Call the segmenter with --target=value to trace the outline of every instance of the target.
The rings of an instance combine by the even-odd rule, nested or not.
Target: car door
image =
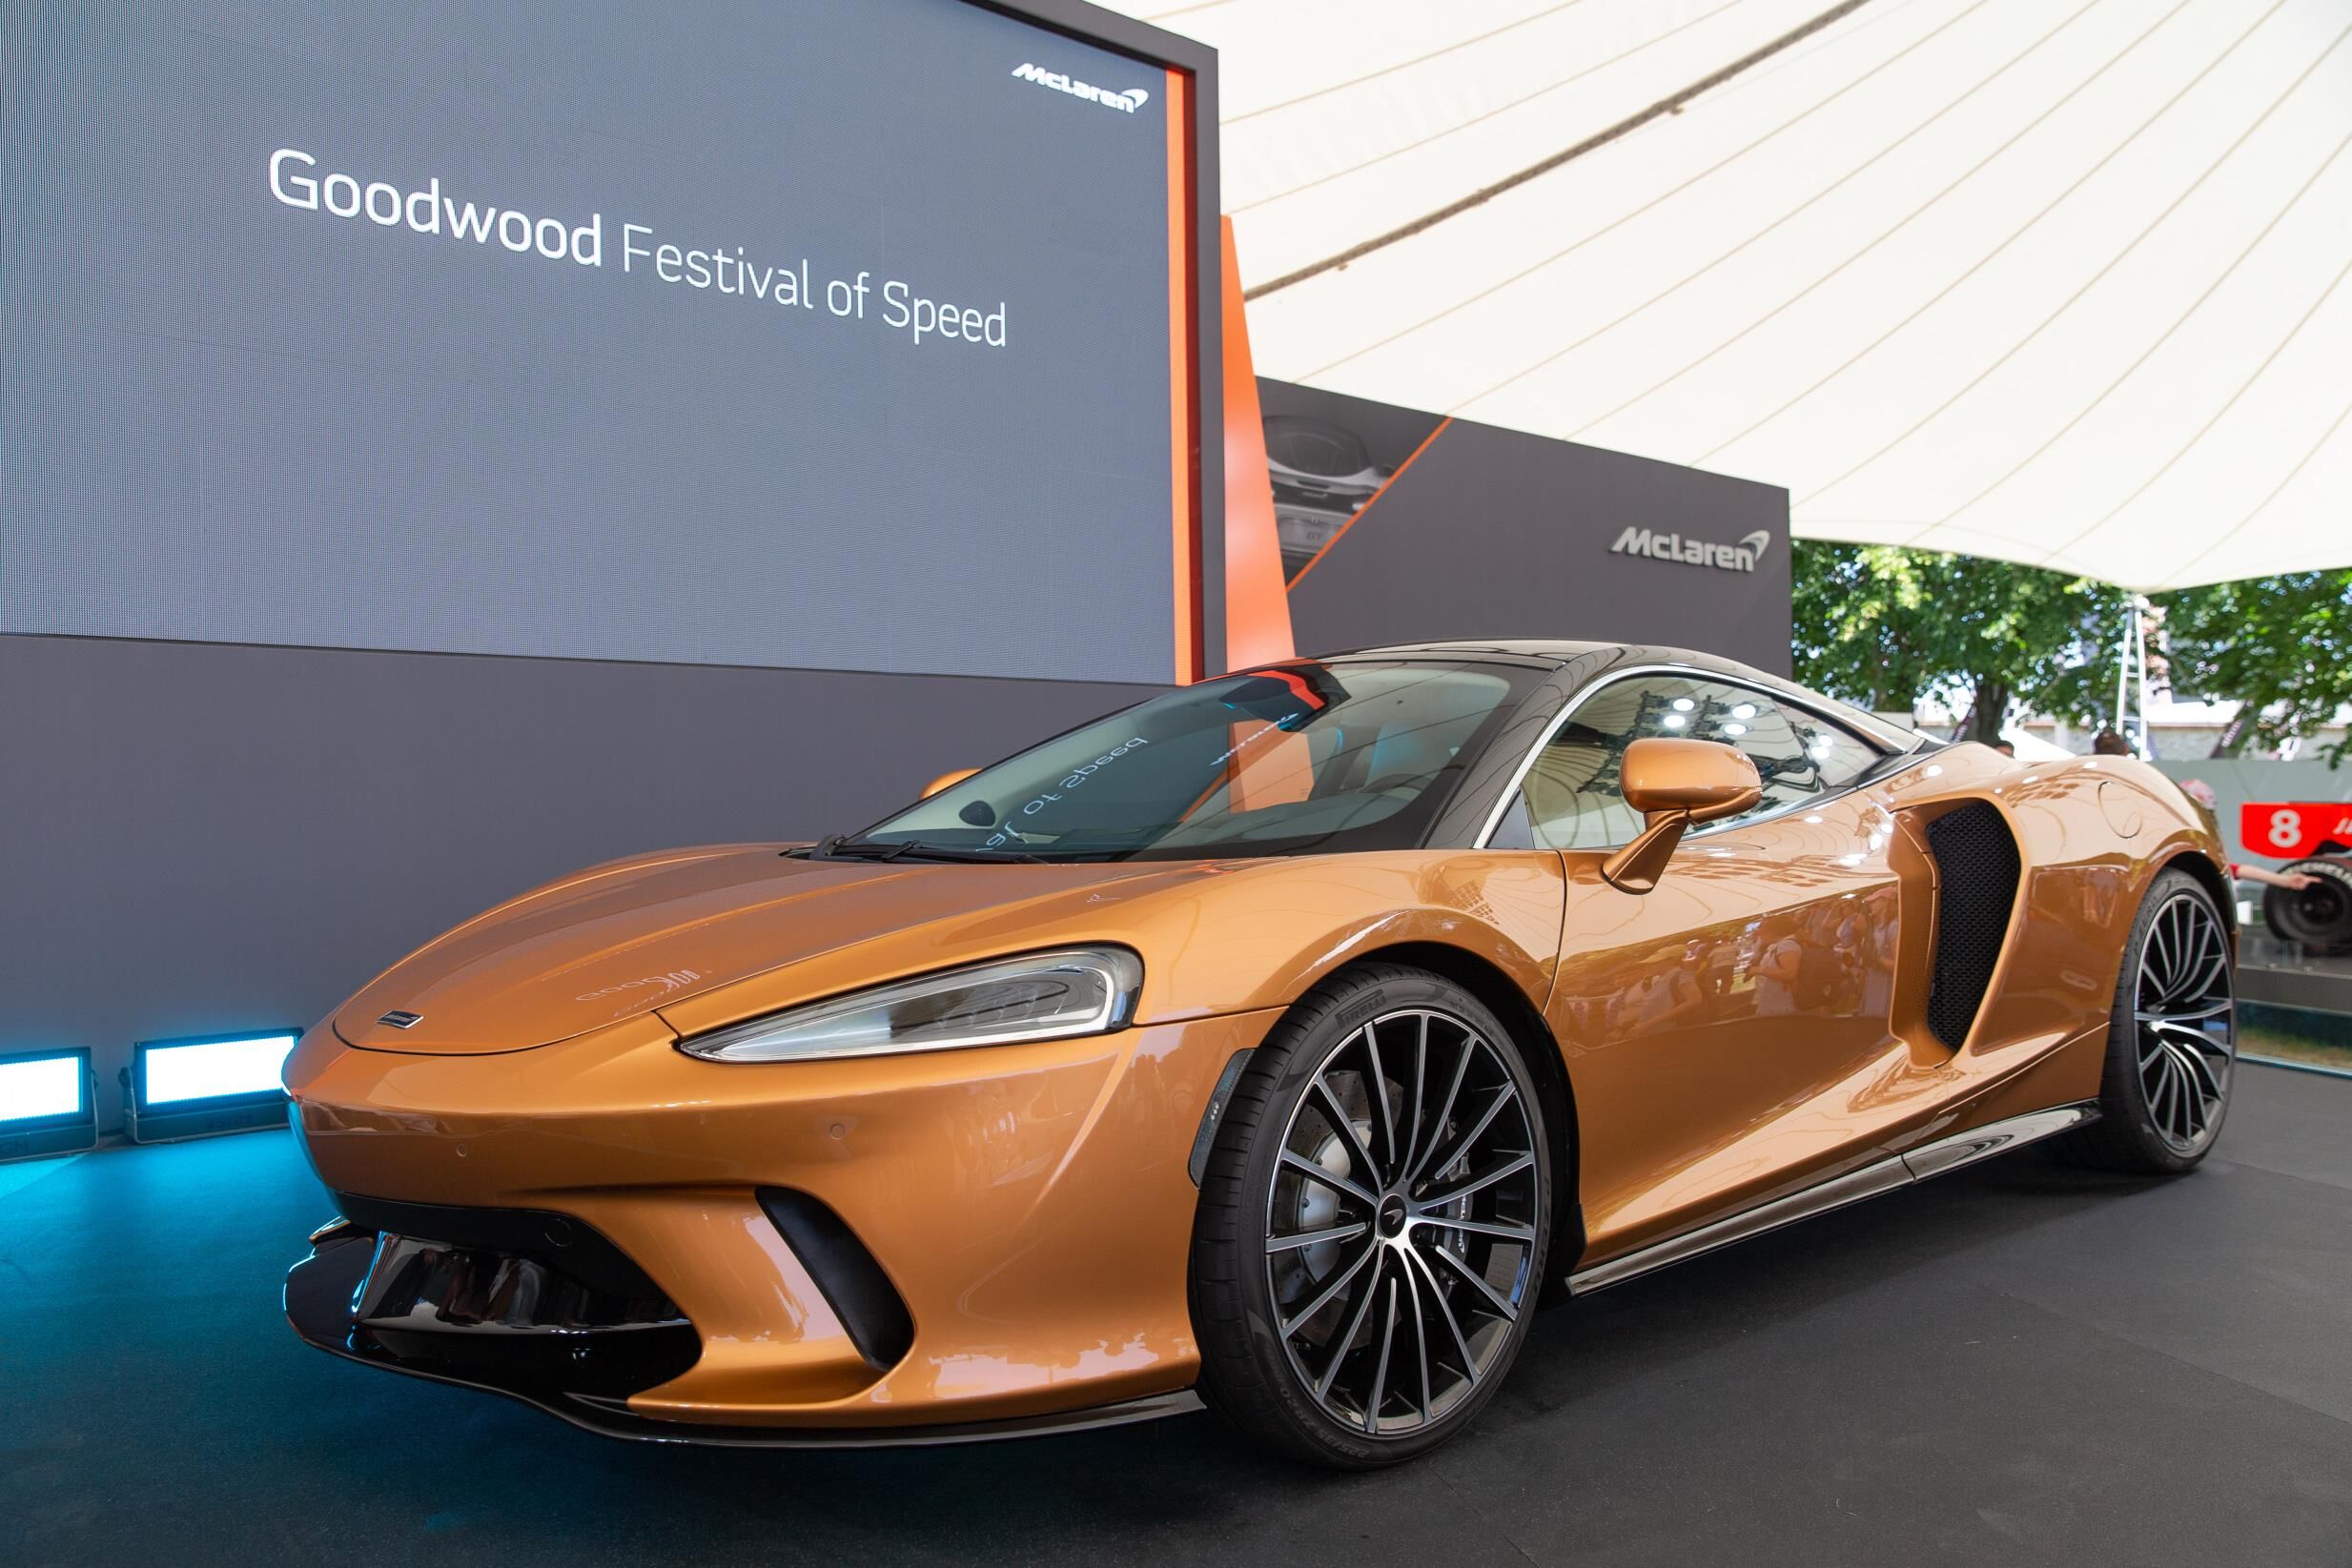
[[[1903,936],[1901,858],[1918,854],[1878,800],[1853,785],[1881,754],[1830,721],[1769,692],[1692,670],[1664,669],[1615,676],[1579,698],[1536,757],[1496,831],[1495,844],[1561,850],[1569,883],[1557,983],[1546,1010],[1567,1059],[1578,1109],[1580,1174],[1590,1261],[1611,1256],[1826,1176],[1871,1156],[1884,1122],[1882,1086],[1910,1068],[1910,1049],[1890,1027]],[[1625,747],[1646,735],[1705,739],[1735,745],[1757,763],[1765,798],[1750,813],[1690,832],[1653,892],[1638,896],[1608,885],[1600,865],[1644,825],[1617,790]]]

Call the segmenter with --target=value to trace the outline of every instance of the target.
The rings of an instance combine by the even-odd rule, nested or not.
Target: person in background
[[[1753,970],[1754,978],[1755,1013],[1759,1016],[1786,1016],[1797,1013],[1797,984],[1802,967],[1803,946],[1793,925],[1764,947]]]
[[[2129,757],[2135,755],[2134,749],[2122,736],[2111,729],[2101,729],[2094,738],[2092,747],[2093,755]]]
[[[2006,757],[2014,760],[2015,756],[2015,749],[2014,743],[2005,738],[1996,738],[1994,742],[1990,743],[1993,749]]]
[[[2280,874],[2261,867],[2232,863],[2228,867],[2229,874],[2236,879],[2300,891],[2312,886],[2318,879],[2305,873]],[[2218,840],[2222,839],[2217,815],[2218,798],[2211,786],[2201,780],[2192,779],[2180,782],[2180,787],[2197,808],[2205,825]]]

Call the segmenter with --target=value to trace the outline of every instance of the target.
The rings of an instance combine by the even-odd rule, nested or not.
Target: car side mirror
[[[928,799],[976,774],[980,769],[972,766],[945,772],[933,779],[922,789],[919,799]]]
[[[1644,833],[1603,862],[1602,874],[1615,887],[1641,895],[1654,888],[1672,852],[1690,825],[1735,816],[1753,808],[1762,799],[1761,779],[1752,761],[1734,747],[1715,742],[1647,737],[1630,743],[1621,765],[1622,798],[1646,820]]]

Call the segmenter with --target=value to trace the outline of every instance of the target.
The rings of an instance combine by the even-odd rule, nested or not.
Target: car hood
[[[335,1030],[347,1044],[363,1049],[440,1055],[503,1052],[555,1043],[758,974],[883,938],[905,938],[937,923],[1012,906],[1087,900],[1106,884],[1155,881],[1181,872],[1166,864],[1005,865],[813,861],[786,855],[773,844],[674,851],[596,866],[521,896],[463,924],[400,961],[354,996],[335,1016]],[[906,970],[905,954],[876,951],[876,980]],[[395,1011],[419,1015],[406,1029],[381,1021]],[[996,950],[1029,947],[1013,938]]]

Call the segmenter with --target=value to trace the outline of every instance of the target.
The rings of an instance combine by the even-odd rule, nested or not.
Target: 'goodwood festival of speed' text
[[[753,255],[743,246],[685,244],[663,238],[648,225],[624,221],[613,226],[612,272],[745,302],[825,314],[846,320],[876,320],[918,345],[932,337],[1000,349],[1009,344],[1008,303],[961,304],[927,295],[907,279],[874,279],[870,269],[816,283],[807,255],[777,261]],[[298,149],[279,148],[268,156],[269,193],[285,207],[437,238],[602,271],[606,268],[606,223],[601,211],[580,223],[445,195],[438,174],[411,190],[337,171],[320,176],[317,158]]]

